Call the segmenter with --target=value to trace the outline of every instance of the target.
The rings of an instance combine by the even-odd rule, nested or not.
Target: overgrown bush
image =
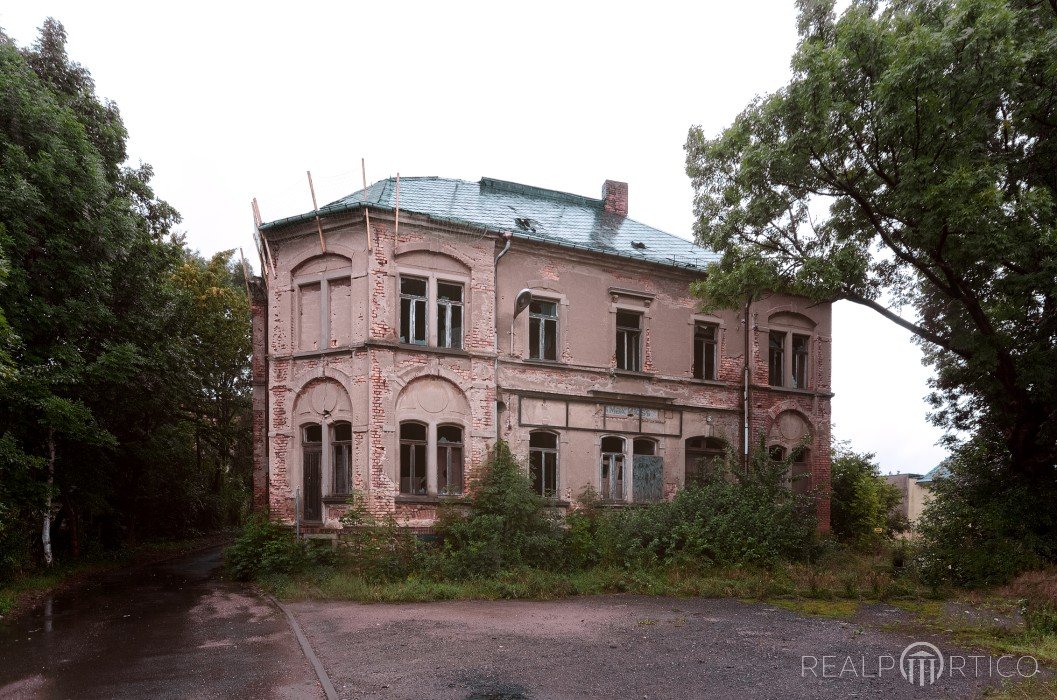
[[[342,543],[348,566],[354,571],[372,579],[390,581],[405,577],[419,570],[429,567],[427,561],[428,549],[412,532],[398,524],[392,514],[379,518],[370,513],[366,506],[366,499],[359,493],[353,493],[349,500],[349,507],[341,519],[344,529]]]
[[[263,517],[254,517],[248,521],[234,543],[225,553],[225,563],[229,573],[238,580],[251,580],[274,574],[293,574],[313,566],[334,564],[335,553],[328,547],[312,546],[303,541],[298,541],[290,528],[271,521]]]
[[[740,564],[770,567],[784,560],[792,561],[808,559],[818,545],[815,503],[811,497],[796,494],[787,486],[791,465],[789,460],[773,461],[762,446],[753,451],[747,473],[728,456],[725,467],[718,469],[702,482],[680,491],[673,500],[636,508],[606,509],[588,497],[585,507],[569,516],[569,546],[571,558],[579,565],[601,564],[643,569],[671,565],[694,568]]]
[[[899,489],[883,480],[872,453],[856,453],[850,450],[846,444],[840,444],[833,453],[831,476],[831,526],[834,536],[840,541],[861,549],[867,549],[907,528],[906,520],[898,515],[895,510],[902,498]]]
[[[443,509],[436,529],[443,542],[442,573],[453,578],[493,575],[501,570],[522,566],[549,568],[560,566],[564,561],[563,543],[564,535],[559,517],[547,506],[546,501],[532,491],[528,476],[515,459],[505,441],[499,441],[477,480],[472,485],[469,511],[465,512],[456,506]]]
[[[1057,512],[1052,505],[1057,502],[1057,487],[1049,480],[1028,480],[1011,473],[1001,440],[978,436],[954,451],[947,463],[949,474],[932,483],[933,498],[926,508],[918,525],[923,544],[916,562],[924,580],[933,584],[946,583],[965,586],[978,586],[1004,583],[1023,571],[1038,567],[1057,558]]]

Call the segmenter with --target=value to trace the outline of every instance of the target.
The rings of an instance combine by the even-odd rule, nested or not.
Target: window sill
[[[695,377],[690,379],[689,381],[695,384],[699,384],[703,385],[724,387],[729,386],[729,383],[723,380],[708,379],[698,378]]]
[[[461,503],[468,503],[466,496],[462,494],[445,495],[429,494],[425,495],[403,494],[398,494],[395,498],[395,503],[422,504]]]
[[[812,396],[831,397],[834,395],[830,392],[824,392],[813,389],[800,389],[791,387],[787,387],[768,385],[761,387],[763,388],[774,391],[807,396]]]
[[[374,346],[380,346],[414,352],[419,352],[464,357],[470,357],[470,352],[462,348],[453,348],[398,342],[387,342],[374,340],[367,344]]]
[[[322,502],[327,505],[341,505],[348,504],[353,494],[344,494],[342,495],[329,495],[323,497]]]
[[[553,360],[534,358],[523,358],[522,361],[525,364],[548,366],[565,366],[564,362],[557,360]]]
[[[622,369],[613,369],[612,373],[618,376],[623,376],[633,378],[653,378],[655,374],[646,372]]]

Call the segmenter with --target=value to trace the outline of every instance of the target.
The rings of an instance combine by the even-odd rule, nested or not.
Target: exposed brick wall
[[[254,278],[251,285],[251,341],[252,353],[251,364],[252,386],[253,462],[253,494],[252,507],[255,512],[266,512],[268,507],[268,492],[267,451],[268,441],[267,394],[267,293],[262,280]]]
[[[269,460],[266,497],[275,517],[293,520],[293,491],[299,487],[300,461],[295,410],[298,394],[313,377],[328,377],[347,390],[354,415],[353,484],[367,496],[367,508],[377,516],[389,514],[415,528],[431,527],[437,504],[399,501],[398,403],[403,389],[420,377],[435,376],[457,387],[469,407],[464,418],[465,484],[469,486],[484,464],[498,431],[521,459],[527,457],[529,427],[519,424],[516,389],[591,398],[592,391],[612,392],[626,397],[665,398],[679,408],[666,412],[662,424],[651,427],[664,460],[664,496],[671,499],[683,482],[686,438],[699,436],[723,438],[740,454],[742,449],[742,372],[745,360],[743,310],[723,311],[706,317],[721,325],[718,382],[692,381],[690,344],[699,303],[688,293],[689,275],[624,261],[617,265],[589,254],[544,248],[515,236],[510,254],[500,262],[498,281],[494,274],[494,256],[502,243],[495,238],[431,228],[430,223],[401,217],[398,241],[392,221],[380,212],[371,219],[372,252],[366,253],[366,224],[356,217],[326,223],[329,252],[349,256],[354,294],[363,306],[353,320],[353,347],[325,353],[296,353],[290,341],[295,332],[296,297],[290,283],[293,268],[319,251],[314,226],[271,246],[279,269],[267,298],[268,348],[272,354],[267,370]],[[752,306],[749,358],[753,376],[751,443],[770,433],[775,419],[772,408],[791,405],[808,422],[813,439],[810,462],[812,485],[818,489],[820,527],[828,529],[829,440],[829,309],[778,296]],[[399,345],[397,276],[408,249],[449,256],[469,268],[463,352],[442,352]],[[813,340],[812,393],[767,388],[767,336],[762,321],[777,307],[799,309],[820,324]],[[558,352],[566,367],[524,363],[528,313],[512,319],[513,300],[519,289],[537,284],[565,298]],[[610,288],[634,290],[652,297],[643,334],[644,377],[626,376],[611,371],[615,361]],[[599,432],[563,430],[554,422],[561,434],[560,497],[574,504],[583,487],[597,479]],[[344,505],[327,504],[323,527],[336,527]],[[614,213],[627,208],[627,186],[610,191]],[[495,302],[498,295],[500,353],[495,357]],[[497,395],[506,404],[497,427],[494,420]],[[511,321],[514,325],[514,350],[509,349]]]
[[[615,214],[619,216],[627,216],[628,212],[628,184],[624,182],[620,182],[611,180],[606,180],[603,186],[602,193],[602,198],[604,202],[604,210],[608,213]]]

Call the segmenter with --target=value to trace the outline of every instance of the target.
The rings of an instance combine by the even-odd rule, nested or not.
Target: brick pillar
[[[252,511],[260,513],[268,512],[269,495],[268,490],[268,441],[267,338],[267,291],[262,278],[254,278],[251,282],[251,321],[252,353],[251,358],[253,438],[253,490]]]
[[[620,182],[611,180],[606,180],[603,186],[602,193],[602,197],[604,204],[604,211],[608,213],[615,214],[624,217],[628,215],[628,184],[624,182]]]

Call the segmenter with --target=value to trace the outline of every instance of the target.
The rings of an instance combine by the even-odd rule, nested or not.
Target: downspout
[[[750,446],[751,400],[751,375],[750,314],[752,296],[750,293],[744,308],[744,356],[745,360],[743,371],[743,470],[748,473]]]
[[[494,423],[497,445],[500,438],[499,419],[499,390],[498,375],[499,349],[499,314],[498,265],[501,258],[507,254],[511,246],[513,234],[509,231],[505,231],[502,235],[504,246],[494,259],[493,279],[494,295],[493,311],[494,315],[494,368],[493,372],[495,387],[495,398],[493,406],[494,414]]]

